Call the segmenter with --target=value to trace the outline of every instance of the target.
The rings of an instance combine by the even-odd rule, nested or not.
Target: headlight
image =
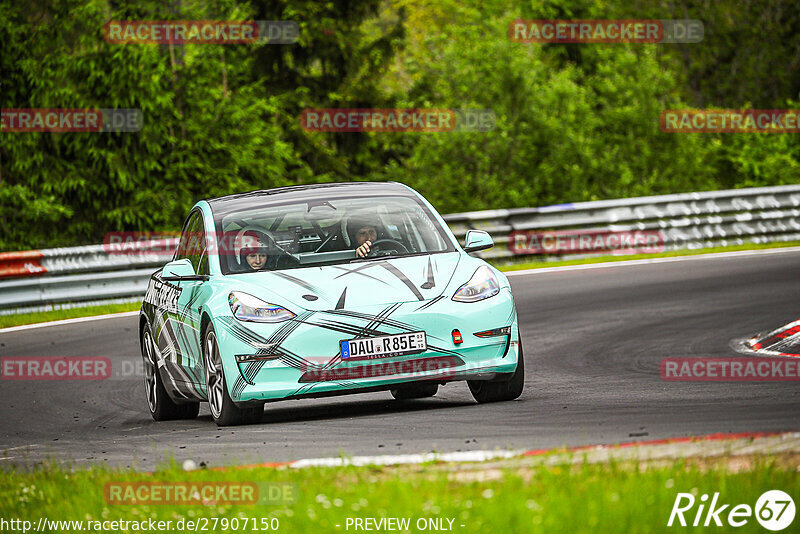
[[[229,294],[229,305],[235,317],[240,320],[253,322],[276,323],[288,320],[296,316],[294,313],[282,307],[273,304],[267,303],[249,294],[234,291]]]
[[[469,281],[458,289],[452,298],[452,300],[460,302],[476,302],[496,295],[500,290],[500,286],[496,277],[489,267],[483,266],[477,269]]]

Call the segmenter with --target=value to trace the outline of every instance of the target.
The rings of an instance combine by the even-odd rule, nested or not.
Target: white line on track
[[[130,312],[125,312],[101,315],[97,316],[82,317],[46,322],[11,327],[0,329],[0,333],[5,333],[32,329],[46,327],[67,325],[84,322],[132,316],[138,315],[140,311],[132,311]]]
[[[40,445],[38,444],[32,444],[28,445],[24,445],[13,447],[8,448],[4,448],[3,451],[6,452],[14,450],[21,449],[37,447]]]
[[[800,247],[786,247],[782,248],[738,251],[680,256],[617,261],[599,263],[563,266],[537,268],[505,272],[506,277],[557,272],[562,271],[585,270],[603,268],[621,267],[686,261],[709,260],[736,257],[758,256],[768,254],[774,254],[800,252]]]
[[[340,457],[306,459],[289,462],[289,467],[294,468],[317,467],[323,466],[334,467],[349,465],[355,466],[380,465],[417,464],[436,461],[445,462],[480,462],[493,459],[503,459],[516,457],[524,454],[525,450],[477,450],[475,451],[464,451],[444,453],[434,453],[390,455]]]

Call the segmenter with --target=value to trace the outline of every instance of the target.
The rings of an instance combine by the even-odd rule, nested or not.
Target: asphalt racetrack
[[[135,316],[0,333],[0,356],[106,356],[112,360],[113,376],[105,381],[1,381],[0,466],[31,464],[50,459],[82,465],[101,462],[150,470],[169,456],[214,466],[238,463],[257,463],[350,454],[368,455],[503,448],[531,449],[644,440],[722,432],[792,431],[800,429],[800,391],[798,382],[666,382],[659,377],[659,362],[664,357],[736,356],[732,343],[757,332],[773,329],[800,317],[800,251],[770,251],[740,255],[707,257],[668,262],[520,274],[511,277],[521,323],[526,362],[526,390],[517,401],[485,405],[475,404],[464,382],[445,385],[433,399],[397,402],[386,392],[267,404],[262,424],[218,429],[211,419],[205,403],[197,420],[155,423],[146,407]]]

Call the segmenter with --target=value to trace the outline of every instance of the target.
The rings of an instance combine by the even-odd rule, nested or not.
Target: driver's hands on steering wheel
[[[371,241],[367,240],[361,245],[356,249],[356,255],[361,258],[365,257],[369,254],[371,245],[372,245]]]
[[[377,255],[384,256],[401,253],[404,254],[408,254],[409,252],[408,248],[400,242],[394,239],[387,238],[384,238],[373,241],[368,240],[356,249],[357,256],[361,258],[369,257]],[[393,248],[384,250],[386,244],[391,244]]]

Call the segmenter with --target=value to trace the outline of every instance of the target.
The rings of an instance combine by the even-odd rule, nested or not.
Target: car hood
[[[364,306],[402,302],[430,300],[442,294],[456,270],[461,256],[458,252],[453,252],[384,260],[378,259],[362,262],[330,266],[310,267],[234,275],[237,281],[241,283],[241,290],[263,299],[272,299],[277,304],[289,303],[310,310],[351,309]]]

